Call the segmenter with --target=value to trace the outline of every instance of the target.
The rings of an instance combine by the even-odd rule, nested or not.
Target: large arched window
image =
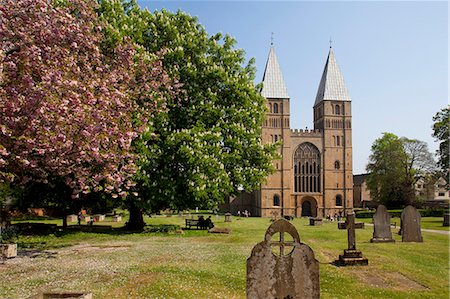
[[[306,142],[299,145],[294,154],[294,188],[295,192],[310,193],[321,192],[321,185],[320,166],[321,160],[320,153],[316,146],[310,143]]]
[[[280,199],[279,195],[275,194],[273,197],[273,206],[280,206]]]
[[[342,196],[340,195],[336,195],[336,204],[334,205],[338,206],[342,206]]]
[[[278,113],[278,105],[279,104],[275,103],[273,105],[273,113]]]

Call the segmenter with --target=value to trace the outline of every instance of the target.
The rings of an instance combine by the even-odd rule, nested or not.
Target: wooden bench
[[[185,219],[185,222],[186,228],[190,228],[189,229],[193,226],[194,226],[198,229],[200,228],[198,218],[197,220],[193,219]]]
[[[208,229],[208,227],[206,227],[206,223],[205,222],[205,227],[201,227],[199,223],[199,220],[197,219],[185,219],[185,222],[186,228],[190,228],[189,229],[193,226],[194,226],[198,229]]]

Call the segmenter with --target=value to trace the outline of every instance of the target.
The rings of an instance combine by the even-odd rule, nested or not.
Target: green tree
[[[261,126],[265,113],[265,100],[258,92],[258,87],[253,84],[255,72],[253,59],[245,65],[244,51],[235,47],[236,41],[228,35],[215,34],[210,36],[196,18],[182,12],[172,13],[164,10],[151,13],[146,10],[140,10],[135,1],[123,1],[120,9],[118,1],[101,1],[100,16],[111,25],[108,29],[112,43],[127,36],[144,47],[148,53],[155,53],[165,48],[163,64],[164,68],[172,78],[178,79],[184,92],[168,101],[166,113],[160,113],[153,123],[155,130],[154,135],[148,136],[144,134],[137,145],[140,158],[137,179],[138,196],[128,197],[132,225],[137,228],[143,224],[138,214],[139,210],[182,209],[194,207],[213,208],[227,197],[243,190],[250,191],[258,187],[261,182],[273,169],[271,162],[276,155],[275,145],[261,145]]]
[[[412,202],[414,195],[413,183],[414,178],[408,166],[408,156],[405,150],[402,140],[392,133],[383,133],[383,136],[374,142],[371,149],[372,153],[369,158],[369,163],[366,168],[370,175],[367,180],[367,185],[373,199],[385,205],[390,208],[399,207],[403,206]]]
[[[438,112],[433,118],[434,123],[433,126],[433,136],[436,140],[440,142],[438,152],[437,150],[438,160],[438,165],[445,176],[448,177],[449,173],[449,157],[450,153],[449,142],[450,120],[450,107],[447,107]]]

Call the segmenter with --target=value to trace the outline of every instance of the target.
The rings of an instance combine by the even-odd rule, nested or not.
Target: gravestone
[[[401,228],[402,242],[424,242],[421,234],[421,217],[419,212],[413,206],[409,205],[409,206],[405,207],[401,215]]]
[[[294,226],[289,222],[283,219],[280,219],[273,222],[269,227],[266,232],[264,241],[259,243],[253,248],[251,256],[247,260],[247,299],[253,299],[262,298],[266,299],[275,298],[291,299],[298,298],[320,298],[319,271],[319,262],[314,258],[314,253],[310,247],[300,242],[300,238],[298,233]],[[285,234],[291,235],[293,241],[286,241]],[[271,240],[275,234],[279,234],[279,240]]]
[[[450,226],[450,213],[445,213],[444,215],[443,226]]]
[[[112,221],[115,222],[121,222],[122,220],[122,216],[120,215],[116,215],[112,217]]]
[[[378,205],[376,212],[373,217],[373,221],[374,227],[373,238],[369,241],[373,243],[390,242],[394,242],[396,241],[392,238],[392,234],[390,225],[390,221],[391,217],[384,205]]]
[[[362,252],[356,249],[356,238],[355,229],[364,228],[364,223],[355,223],[355,215],[353,212],[348,214],[345,222],[338,223],[338,229],[347,229],[348,241],[348,249],[345,249],[343,255],[339,255],[339,260],[335,261],[335,263],[342,266],[363,265],[368,265],[368,259],[362,256]]]
[[[231,213],[225,213],[225,222],[232,222],[231,217]]]
[[[76,222],[78,218],[77,215],[69,215],[66,217],[67,221],[68,222]]]
[[[84,220],[86,223],[91,221],[91,217],[89,216],[84,216]]]
[[[105,219],[105,215],[101,214],[98,214],[94,215],[94,218],[96,222],[104,221]]]

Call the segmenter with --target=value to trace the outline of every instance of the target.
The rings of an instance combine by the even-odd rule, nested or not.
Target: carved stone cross
[[[355,215],[353,212],[348,214],[345,223],[338,223],[338,228],[341,229],[347,229],[348,233],[348,249],[351,250],[356,250],[356,242],[355,229],[365,228],[364,227],[364,223],[355,223]]]
[[[284,236],[285,232],[284,231],[280,231],[279,236],[280,234],[280,238],[279,241],[270,241],[270,246],[277,247],[279,247],[279,256],[283,256],[286,255],[285,252],[285,248],[288,247],[293,247],[294,245],[294,241],[285,241]],[[286,253],[289,254],[289,252]]]

